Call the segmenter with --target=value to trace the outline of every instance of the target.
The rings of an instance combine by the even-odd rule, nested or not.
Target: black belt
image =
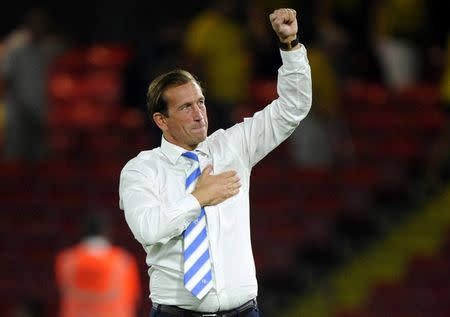
[[[176,317],[232,317],[236,316],[243,317],[257,308],[257,303],[255,299],[253,299],[235,309],[226,311],[221,311],[213,313],[205,313],[192,311],[183,309],[176,306],[163,305],[159,304],[154,304],[152,308],[158,312],[162,312],[170,314]]]

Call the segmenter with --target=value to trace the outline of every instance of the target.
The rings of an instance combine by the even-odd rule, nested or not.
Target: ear
[[[159,112],[155,112],[153,115],[153,119],[156,124],[163,132],[167,130],[167,119],[165,115]]]

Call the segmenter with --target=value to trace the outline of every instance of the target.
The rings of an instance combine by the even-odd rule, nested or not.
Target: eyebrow
[[[181,110],[183,107],[192,105],[194,103],[192,102],[187,102],[185,103],[184,103],[177,107],[178,110]],[[204,102],[205,98],[204,96],[203,96],[199,98],[198,97],[197,102],[201,100],[203,100]]]

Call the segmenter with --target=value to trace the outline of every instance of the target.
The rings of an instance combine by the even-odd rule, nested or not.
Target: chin
[[[196,134],[198,137],[199,138],[205,139],[207,136],[207,130],[206,128],[198,131],[197,132]]]
[[[198,142],[199,141],[198,143],[203,142],[206,138],[208,136],[206,134],[198,138]]]

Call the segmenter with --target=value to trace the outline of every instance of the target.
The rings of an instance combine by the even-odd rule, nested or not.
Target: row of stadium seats
[[[448,300],[450,297],[450,276],[449,272],[450,260],[450,234],[448,234],[440,253],[430,255],[418,254],[409,261],[405,276],[402,280],[393,282],[380,282],[376,285],[364,307],[356,311],[343,311],[338,313],[336,317],[375,317],[382,316],[403,317],[407,316],[416,317],[432,316],[435,317],[445,317],[450,315],[450,305]]]

